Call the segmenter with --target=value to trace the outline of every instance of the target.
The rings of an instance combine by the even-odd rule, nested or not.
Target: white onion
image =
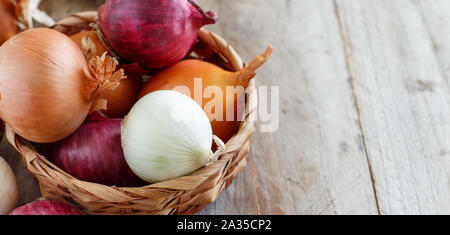
[[[202,167],[214,162],[216,157],[211,150],[213,136],[211,124],[206,114],[198,104],[189,97],[174,91],[158,91],[149,94],[138,101],[124,120],[122,124],[122,133],[121,137],[124,154],[128,164],[135,174],[144,180],[150,183],[155,183],[178,177],[187,175]]]
[[[7,162],[0,156],[0,214],[7,214],[12,211],[15,207],[17,203],[18,199],[18,190],[16,181],[15,176],[13,172]]]

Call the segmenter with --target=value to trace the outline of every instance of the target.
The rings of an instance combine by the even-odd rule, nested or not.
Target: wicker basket
[[[13,132],[11,128],[6,125],[5,131],[8,140],[19,152],[26,167],[39,183],[42,196],[47,199],[63,201],[79,206],[82,210],[89,214],[195,214],[209,204],[215,201],[221,192],[230,185],[235,177],[246,165],[246,156],[250,150],[250,138],[255,131],[254,122],[256,113],[257,99],[254,81],[252,81],[248,89],[246,104],[245,116],[239,131],[226,145],[226,149],[217,162],[207,167],[202,168],[190,175],[144,187],[132,188],[126,188],[110,187],[102,185],[78,180],[54,165],[43,156],[39,154],[31,142],[25,140]],[[200,33],[196,53],[200,58],[214,58],[217,63],[236,71],[242,69],[244,65],[240,57],[231,46],[216,34],[203,29]],[[85,12],[72,15],[57,23],[55,29],[69,35],[88,28],[90,24],[96,20],[96,12]]]

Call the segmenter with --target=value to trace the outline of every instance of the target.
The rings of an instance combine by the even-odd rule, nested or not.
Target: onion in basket
[[[178,177],[187,175],[200,168],[210,164],[217,160],[217,154],[213,154],[211,149],[213,138],[217,141],[223,150],[223,144],[218,139],[213,137],[212,131],[209,120],[205,113],[197,103],[187,96],[174,91],[158,91],[153,93],[149,94],[138,101],[124,120],[122,124],[122,145],[127,162],[131,169],[140,177],[144,180],[150,183],[154,183],[171,179]]]
[[[91,109],[103,108],[107,104],[96,99],[107,89],[114,89],[123,77],[123,70],[115,71],[118,63],[115,59],[105,55],[91,60],[87,62],[82,52],[74,42],[67,36],[55,30],[40,28],[25,31],[13,37],[0,47],[0,111],[1,117],[14,131],[25,139],[39,143],[50,143],[61,140],[74,132],[83,122]]]
[[[99,26],[108,43],[117,54],[130,61],[138,63],[145,68],[154,69],[162,68],[173,64],[184,58],[190,50],[197,38],[199,29],[205,25],[216,23],[217,18],[216,14],[210,11],[203,11],[198,5],[195,0],[178,0],[174,1],[160,0],[133,1],[119,0],[107,0],[98,10]]]
[[[132,187],[146,185],[143,181],[133,173],[126,163],[121,146],[121,119],[109,119],[102,117],[98,112],[90,115],[87,119],[76,132],[67,138],[55,144],[51,156],[51,161],[56,165],[68,173],[77,178],[84,181],[102,184],[107,186]]]
[[[16,206],[18,198],[18,190],[16,181],[15,176],[13,172],[6,161],[5,162],[1,156],[0,159],[0,214],[6,214],[10,212]]]
[[[200,60],[191,59],[179,62],[156,75],[145,85],[140,94],[140,98],[149,93],[159,90],[172,90],[179,87],[187,88],[193,98],[197,90],[196,79],[201,79],[200,84],[202,88],[198,88],[204,96],[203,99],[198,100],[195,98],[198,103],[202,102],[203,107],[212,122],[213,133],[225,142],[238,132],[240,125],[240,121],[238,116],[244,109],[244,102],[245,88],[247,88],[251,80],[256,74],[256,70],[268,60],[273,50],[270,45],[263,54],[258,56],[245,68],[237,72],[229,72],[213,64]],[[236,94],[228,95],[229,87],[233,91],[237,91]],[[210,88],[218,89],[223,95],[216,94],[218,93]],[[210,91],[214,91],[213,96]]]

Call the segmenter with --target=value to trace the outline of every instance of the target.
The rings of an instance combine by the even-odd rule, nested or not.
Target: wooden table
[[[209,28],[221,35],[234,46],[247,62],[271,43],[276,50],[269,63],[260,70],[257,79],[258,85],[279,86],[280,121],[278,131],[271,133],[256,133],[252,143],[253,155],[249,157],[250,163],[229,189],[225,191],[215,203],[207,207],[201,214],[450,214],[450,0],[239,0],[199,0],[200,4],[219,13],[221,22]],[[17,154],[6,148],[0,151],[12,164],[17,172],[22,203],[32,200],[38,196],[38,188],[17,160]],[[44,1],[42,7],[57,18],[72,12],[90,9],[102,1],[55,1]]]

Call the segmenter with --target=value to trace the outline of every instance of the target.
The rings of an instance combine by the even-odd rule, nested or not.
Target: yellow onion
[[[218,136],[223,142],[228,142],[239,130],[241,123],[239,114],[245,109],[244,105],[245,89],[238,89],[239,87],[248,88],[250,81],[256,76],[256,70],[268,60],[273,52],[273,48],[269,45],[264,53],[256,57],[251,61],[247,67],[237,72],[226,71],[217,65],[200,60],[194,59],[183,60],[153,76],[144,86],[141,91],[139,97],[142,97],[149,93],[160,90],[172,90],[178,87],[187,88],[191,97],[195,100],[196,86],[196,81],[197,77],[201,79],[199,88],[202,94],[206,94],[206,90],[213,87],[218,89],[222,92],[223,96],[221,101],[223,106],[216,105],[212,108],[208,108],[208,104],[217,99],[218,94],[208,97],[204,97],[196,100],[204,109],[210,119],[214,134]],[[228,94],[228,88],[234,89],[236,93]]]
[[[17,203],[18,199],[18,190],[15,175],[6,161],[5,162],[1,156],[0,159],[0,215],[7,214],[14,209]]]
[[[67,36],[55,30],[40,28],[25,31],[8,40],[0,49],[0,116],[15,132],[24,138],[39,143],[49,143],[58,141],[72,134],[82,123],[92,109],[99,109],[106,107],[106,101],[96,99],[106,89],[114,89],[123,77],[123,70],[116,71],[117,60],[105,55],[91,59],[88,63],[79,47]]]

